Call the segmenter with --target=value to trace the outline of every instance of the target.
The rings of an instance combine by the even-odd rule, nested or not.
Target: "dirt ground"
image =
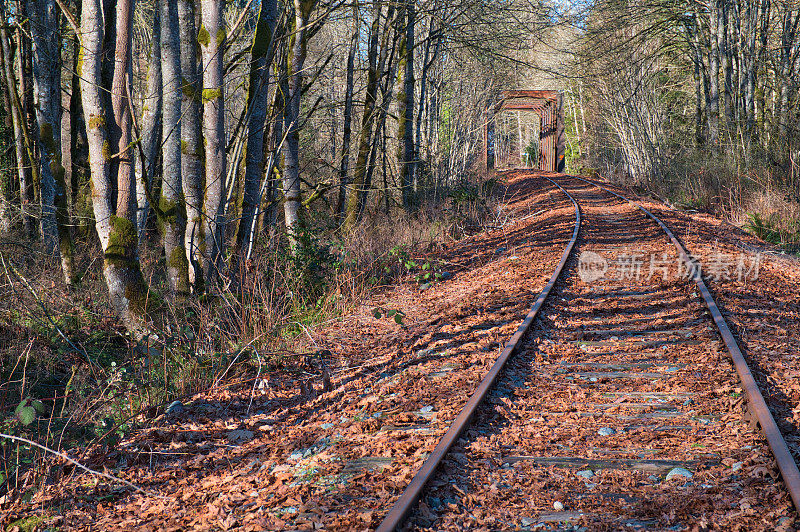
[[[507,191],[496,227],[450,245],[435,257],[450,276],[426,289],[411,281],[384,289],[351,314],[310,332],[320,351],[326,350],[332,390],[323,393],[321,380],[311,390],[282,375],[267,375],[255,385],[193,397],[182,413],[161,417],[147,428],[128,437],[103,463],[109,472],[138,486],[141,491],[74,473],[47,487],[27,505],[14,508],[0,521],[4,526],[20,518],[39,514],[43,526],[63,530],[357,530],[374,528],[397,498],[482,378],[545,284],[571,234],[574,218],[572,203],[548,181],[520,173],[507,175]],[[741,255],[749,266],[758,258],[758,276],[739,282],[735,275],[711,280],[710,286],[735,333],[796,458],[800,457],[800,357],[800,340],[794,333],[800,313],[800,263],[732,226],[705,215],[674,212],[660,204],[642,201],[670,226],[694,254],[707,257],[723,253],[733,257],[732,273]],[[404,325],[372,315],[375,307],[403,310]]]

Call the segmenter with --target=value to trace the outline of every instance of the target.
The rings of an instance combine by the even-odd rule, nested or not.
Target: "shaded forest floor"
[[[346,530],[375,528],[482,378],[546,282],[573,230],[573,208],[565,196],[547,181],[524,173],[509,173],[502,214],[491,229],[448,245],[434,257],[448,275],[426,288],[413,280],[377,290],[354,312],[308,332],[319,356],[308,360],[305,373],[263,372],[252,382],[193,396],[172,412],[160,416],[87,464],[135,484],[141,491],[76,472],[68,463],[56,465],[51,482],[29,501],[3,510],[2,526],[32,524],[58,530],[251,530],[306,529]],[[800,321],[800,260],[774,253],[774,248],[721,221],[705,215],[680,213],[644,199],[644,204],[671,226],[692,252],[704,258],[720,255],[760,257],[758,277],[744,282],[711,279],[710,285],[736,333],[796,458],[800,453],[800,341],[793,330]],[[404,324],[374,313],[375,308],[402,311]]]

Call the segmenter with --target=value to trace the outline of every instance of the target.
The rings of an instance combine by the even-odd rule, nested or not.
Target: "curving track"
[[[378,529],[388,531],[404,525],[414,529],[498,528],[502,529],[681,530],[707,526],[719,529],[790,529],[795,507],[800,507],[800,476],[732,335],[701,278],[685,267],[688,254],[668,228],[648,211],[614,192],[581,178],[554,176],[552,181],[575,203],[575,229],[557,270],[505,350]],[[609,267],[603,278],[593,273]],[[781,475],[773,473],[776,461]]]

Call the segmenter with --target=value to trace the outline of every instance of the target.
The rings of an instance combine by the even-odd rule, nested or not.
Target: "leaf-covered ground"
[[[309,332],[321,355],[310,362],[307,376],[267,374],[253,386],[225,389],[187,400],[183,412],[162,416],[92,465],[135,484],[140,492],[62,467],[57,479],[26,505],[13,508],[3,517],[3,526],[29,516],[43,516],[42,526],[64,530],[354,530],[375,528],[473,391],[546,282],[572,232],[574,215],[571,203],[547,181],[524,174],[509,175],[507,193],[494,228],[450,245],[436,256],[449,276],[425,289],[412,281],[384,289],[352,314]],[[796,452],[800,392],[797,326],[800,265],[795,258],[762,253],[758,278],[744,283],[711,280],[711,287],[740,338],[766,396]],[[736,228],[706,216],[678,213],[650,204],[697,255],[722,249],[731,253],[767,248]],[[372,315],[374,307],[402,310],[404,325]],[[330,376],[330,392],[321,379],[310,381],[324,364]]]

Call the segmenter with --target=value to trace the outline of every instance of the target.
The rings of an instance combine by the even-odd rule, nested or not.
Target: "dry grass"
[[[409,274],[408,261],[423,260],[448,242],[479,230],[489,219],[493,200],[474,187],[465,187],[461,192],[427,204],[415,213],[372,213],[348,235],[313,228],[300,256],[294,257],[280,243],[261,241],[248,264],[210,295],[180,299],[158,296],[167,293],[163,253],[158,237],[153,235],[140,247],[142,270],[161,309],[151,316],[150,335],[139,341],[127,335],[112,313],[103,279],[100,249],[93,232],[81,233],[77,245],[83,278],[73,290],[64,288],[57,259],[43,253],[38,244],[21,245],[23,238],[0,244],[0,252],[11,268],[0,272],[0,399],[2,431],[24,436],[60,451],[67,450],[83,458],[112,449],[119,437],[159,415],[170,402],[214,387],[249,383],[262,371],[293,371],[305,354],[317,350],[313,338],[315,328],[356,308],[376,287],[397,282]],[[40,452],[4,440],[0,442],[0,495],[20,496],[49,479],[48,463]],[[45,408],[29,426],[14,417],[15,408],[27,397],[43,401]],[[18,271],[26,282],[12,273]]]

